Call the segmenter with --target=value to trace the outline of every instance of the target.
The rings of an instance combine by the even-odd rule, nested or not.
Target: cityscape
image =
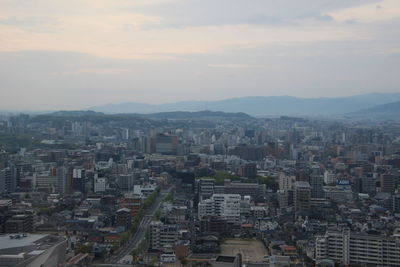
[[[400,266],[400,194],[399,190],[400,166],[400,122],[365,122],[309,119],[284,116],[276,118],[255,118],[243,113],[203,112],[163,114],[166,117],[152,119],[133,115],[107,115],[90,111],[74,112],[65,111],[39,115],[25,115],[3,116],[0,124],[1,142],[0,189],[2,193],[1,206],[0,266],[142,266],[316,266]]]
[[[43,0],[28,1],[0,0],[0,267],[400,267],[400,0],[71,0],[65,1]]]

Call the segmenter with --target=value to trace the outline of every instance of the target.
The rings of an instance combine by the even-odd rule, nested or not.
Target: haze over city
[[[340,0],[336,1],[318,0],[288,1],[200,0],[193,1],[171,0],[132,1],[122,0],[110,1],[74,0],[62,2],[49,0],[27,1],[0,0],[0,106],[2,110],[34,110],[81,109],[110,103],[139,102],[154,104],[187,100],[215,100],[247,96],[268,96],[287,95],[299,97],[329,97],[348,96],[376,92],[380,93],[399,92],[400,76],[400,2],[396,0]]]

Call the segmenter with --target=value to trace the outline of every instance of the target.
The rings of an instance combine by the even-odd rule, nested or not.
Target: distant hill
[[[66,117],[83,116],[90,116],[99,115],[103,115],[103,113],[89,110],[85,110],[79,111],[79,110],[77,111],[57,111],[49,113],[46,114],[46,115],[62,117]]]
[[[388,119],[399,120],[400,118],[400,101],[395,101],[397,102],[393,102],[385,104],[375,106],[371,108],[361,110],[347,114],[346,116],[351,118],[372,119],[383,119],[387,120]]]
[[[138,116],[143,117],[155,119],[173,119],[177,120],[182,119],[211,119],[209,120],[216,119],[251,119],[252,117],[246,114],[241,112],[235,113],[229,113],[217,111],[210,111],[200,111],[194,112],[182,111],[168,112],[164,112],[148,114],[137,114]]]
[[[35,117],[34,120],[39,121],[43,121],[51,119],[66,119],[85,120],[89,120],[99,122],[121,120],[137,119],[142,120],[146,119],[161,120],[165,119],[174,120],[215,120],[224,119],[247,120],[252,119],[252,117],[244,113],[230,113],[215,111],[205,111],[189,112],[185,111],[165,112],[145,114],[132,113],[110,114],[105,114],[100,112],[88,111],[58,111],[50,113],[44,114]]]
[[[374,106],[384,104],[395,101],[400,101],[400,93],[373,93],[348,97],[330,98],[301,98],[286,96],[271,96],[267,97],[261,96],[257,96],[234,98],[216,101],[187,101],[155,105],[140,103],[130,102],[118,104],[111,104],[93,107],[88,109],[98,112],[110,114],[125,113],[139,113],[143,114],[164,112],[181,111],[186,111],[193,112],[205,110],[232,113],[242,112],[254,116],[323,116],[340,114],[344,114],[374,107]]]

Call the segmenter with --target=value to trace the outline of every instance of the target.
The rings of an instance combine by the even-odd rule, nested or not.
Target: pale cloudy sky
[[[161,103],[185,100],[212,100],[253,95],[287,95],[307,97],[334,96],[344,96],[374,92],[400,92],[400,0],[67,0],[0,0],[0,109],[77,109],[109,103],[132,102]]]

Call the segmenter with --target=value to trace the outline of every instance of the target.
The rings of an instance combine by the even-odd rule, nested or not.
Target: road
[[[105,262],[110,263],[118,263],[124,256],[128,255],[141,243],[145,236],[146,231],[156,212],[161,205],[162,199],[173,189],[173,185],[167,189],[160,190],[160,193],[156,199],[154,204],[148,209],[145,212],[145,214],[142,219],[135,234],[131,236],[130,240],[118,251],[118,254],[114,255],[108,260]]]

